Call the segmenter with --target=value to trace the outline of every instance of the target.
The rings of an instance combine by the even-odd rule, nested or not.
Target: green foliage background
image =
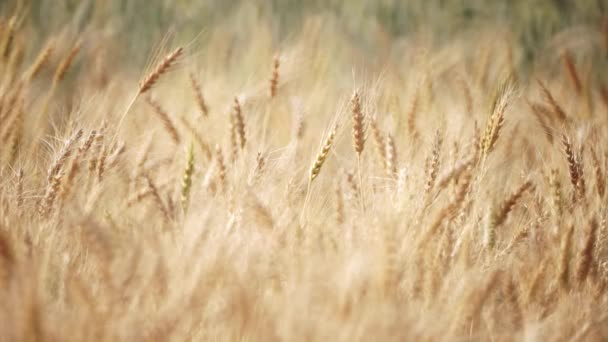
[[[140,60],[149,54],[152,48],[169,30],[181,39],[192,39],[196,37],[204,46],[205,30],[219,23],[232,23],[234,30],[238,30],[244,16],[253,16],[272,22],[274,33],[278,40],[284,39],[300,28],[305,18],[314,15],[324,15],[336,20],[342,29],[363,45],[375,38],[367,34],[370,27],[379,27],[392,36],[401,36],[424,31],[429,32],[439,41],[449,39],[457,34],[493,25],[502,25],[510,28],[525,50],[524,62],[533,60],[536,48],[544,44],[548,38],[567,27],[578,25],[600,25],[608,10],[608,1],[603,0],[424,0],[262,0],[38,0],[10,0],[0,3],[0,13],[8,14],[17,6],[22,6],[30,14],[28,18],[41,37],[65,29],[66,24],[77,31],[94,28],[111,30],[129,50],[129,55]]]

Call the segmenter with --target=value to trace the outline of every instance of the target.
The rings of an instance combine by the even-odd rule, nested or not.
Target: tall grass
[[[602,3],[541,1],[536,9],[517,0],[502,6],[473,1],[459,7],[441,1],[417,2],[260,2],[219,4],[211,1],[151,2],[138,19],[139,2],[60,1],[72,18],[50,11],[48,24],[37,20],[34,12],[49,9],[50,1],[0,4],[0,198],[0,341],[279,340],[359,341],[370,340],[604,340],[608,338],[608,238],[605,182],[608,168],[608,100],[605,75],[608,32],[599,15]],[[516,26],[528,11],[542,13],[550,31]],[[175,25],[175,34],[163,40],[151,15]],[[500,22],[471,18],[465,24],[455,18],[457,8],[465,18],[505,12]],[[216,14],[222,18],[195,26],[198,10]],[[432,20],[422,29],[410,29],[409,15]],[[363,7],[377,9],[368,16],[356,16]],[[200,33],[193,41],[186,31]]]

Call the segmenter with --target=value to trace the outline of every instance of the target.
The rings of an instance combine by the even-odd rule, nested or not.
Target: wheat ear
[[[581,95],[582,91],[582,84],[572,56],[569,50],[565,50],[562,56],[563,63],[567,73],[577,95]]]
[[[244,149],[247,141],[245,133],[245,126],[242,111],[241,105],[237,97],[235,97],[234,102],[232,116],[232,122],[233,128],[239,140],[240,148]]]
[[[187,210],[186,209],[188,205],[189,199],[192,183],[192,178],[194,171],[194,156],[193,147],[194,149],[193,143],[190,143],[187,154],[186,159],[186,166],[182,177],[181,184],[181,203],[183,210]]]
[[[303,220],[305,212],[310,196],[311,192],[312,184],[319,174],[323,165],[324,164],[333,145],[334,141],[337,131],[337,124],[327,137],[320,152],[318,153],[316,158],[309,172],[308,184],[306,194],[305,200],[301,216],[301,220]]]
[[[51,39],[41,51],[37,57],[27,73],[27,80],[30,81],[36,77],[50,58],[53,52],[54,48],[54,43]]]
[[[183,52],[183,47],[179,47],[168,55],[157,65],[155,69],[151,72],[140,82],[138,92],[136,93],[128,104],[120,118],[116,127],[115,134],[110,144],[112,145],[115,141],[123,122],[131,108],[139,96],[149,91],[158,81],[160,77],[168,72],[172,65],[174,65]]]
[[[165,74],[182,54],[184,50],[182,47],[178,47],[178,48],[168,55],[157,65],[155,69],[146,76],[140,84],[139,90],[138,94],[143,94],[150,90],[158,81],[161,76]]]
[[[575,154],[572,144],[569,137],[565,134],[562,135],[562,141],[564,152],[566,156],[566,160],[568,164],[569,172],[571,183],[574,189],[575,199],[582,195],[584,195],[585,189],[584,181],[582,172],[583,172],[582,165],[580,161],[580,157]]]
[[[194,74],[190,72],[189,76],[190,80],[190,83],[195,95],[196,102],[202,114],[206,117],[208,116],[208,107],[202,92],[201,87]]]
[[[364,115],[362,109],[360,96],[358,92],[355,92],[351,100],[352,114],[352,126],[353,146],[357,156],[357,167],[359,182],[359,196],[361,209],[365,211],[365,202],[363,198],[363,192],[361,164],[361,155],[364,149],[365,144],[364,129]]]
[[[569,288],[570,267],[571,251],[572,239],[574,231],[574,227],[575,226],[571,225],[565,234],[562,239],[560,253],[558,272],[559,277],[558,277],[560,285],[565,289]]]
[[[164,127],[171,137],[175,144],[179,144],[181,140],[178,132],[174,124],[170,118],[168,113],[162,108],[160,104],[148,96],[146,97],[146,101],[157,115],[162,122]]]
[[[541,80],[536,80],[546,101],[552,109],[552,113],[556,116],[561,123],[564,124],[568,122],[568,117],[563,109],[555,99],[549,90]]]
[[[583,284],[591,270],[593,266],[594,252],[597,239],[598,223],[594,216],[590,221],[590,226],[588,235],[584,247],[580,253],[576,276],[577,279],[580,284]]]
[[[279,80],[279,72],[280,60],[278,56],[275,56],[273,60],[273,65],[272,72],[271,76],[269,80],[269,93],[271,98],[275,97],[277,93],[278,84]]]

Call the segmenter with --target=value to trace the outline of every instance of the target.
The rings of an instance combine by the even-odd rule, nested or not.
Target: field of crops
[[[423,1],[321,1],[8,0],[0,3],[0,341],[604,341],[608,339],[608,6],[603,0]]]

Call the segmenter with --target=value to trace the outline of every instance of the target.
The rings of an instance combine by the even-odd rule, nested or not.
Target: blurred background
[[[427,0],[421,1],[385,0],[227,0],[15,0],[2,0],[0,4],[0,15],[7,16],[20,6],[31,29],[37,31],[40,42],[50,34],[70,30],[74,32],[102,31],[135,62],[144,62],[162,38],[168,35],[175,39],[195,44],[202,49],[210,38],[210,28],[220,28],[232,33],[232,37],[247,39],[252,27],[265,22],[276,45],[298,33],[310,18],[325,18],[354,42],[372,53],[384,39],[390,40],[411,35],[425,35],[438,44],[449,39],[481,30],[490,30],[494,27],[508,31],[515,43],[524,49],[518,63],[522,66],[528,65],[557,32],[581,26],[606,27],[605,19],[608,8],[608,0],[521,0],[498,1],[476,0]]]

